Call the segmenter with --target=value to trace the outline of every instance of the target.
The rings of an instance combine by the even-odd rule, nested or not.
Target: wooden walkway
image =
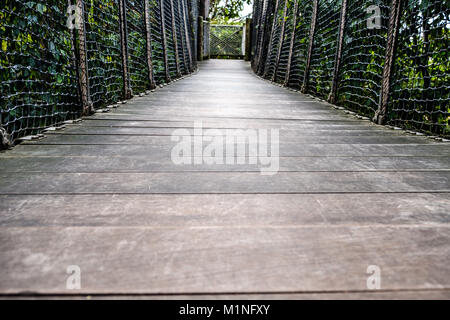
[[[96,114],[38,141],[30,141],[0,154],[0,293],[5,297],[18,294],[55,296],[66,295],[87,295],[156,298],[362,298],[450,298],[450,144],[381,127],[354,117],[311,98],[262,81],[253,75],[248,64],[238,61],[210,61],[202,64],[198,74],[158,90],[150,95],[136,98],[108,113]],[[280,129],[280,173],[273,175],[261,175],[258,165],[176,165],[171,161],[172,133],[177,128],[191,129],[201,119],[205,128]],[[81,290],[66,289],[67,269],[72,264],[81,268]],[[367,286],[367,267],[377,265],[381,272],[381,291],[370,291]]]

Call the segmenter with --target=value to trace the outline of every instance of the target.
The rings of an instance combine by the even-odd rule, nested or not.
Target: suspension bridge
[[[356,10],[353,1],[342,1],[333,11],[337,28],[324,30],[320,23],[331,14],[325,9],[325,1],[291,1],[256,1],[251,31],[252,60],[203,60],[203,31],[196,30],[207,24],[191,1],[118,1],[100,11],[81,0],[86,17],[84,27],[70,31],[56,26],[65,23],[65,15],[53,13],[52,32],[73,41],[55,43],[55,47],[73,46],[53,64],[54,53],[47,40],[32,38],[51,29],[32,31],[29,38],[14,39],[9,19],[20,16],[13,5],[1,11],[8,21],[2,38],[8,47],[26,40],[30,48],[42,46],[30,56],[43,62],[29,74],[16,71],[26,69],[23,61],[2,50],[2,71],[9,70],[2,80],[2,125],[5,150],[0,153],[0,297],[85,297],[311,299],[348,298],[450,298],[450,217],[450,145],[447,140],[448,89],[433,72],[449,77],[437,45],[429,45],[427,55],[439,51],[432,65],[427,70],[430,82],[415,83],[429,89],[404,88],[402,96],[395,93],[405,74],[381,63],[353,65],[337,52],[351,53],[352,43],[344,40],[346,30],[338,27],[346,12]],[[277,130],[278,167],[270,174],[262,174],[260,163],[194,162],[181,164],[173,161],[173,149],[184,135],[173,138],[177,131],[196,139],[196,126],[200,121],[210,141],[223,136],[227,129],[244,133]],[[408,18],[421,6],[396,7],[396,0],[383,8],[383,28],[368,36],[402,37],[402,30],[393,33],[398,9]],[[399,44],[392,49],[370,58],[391,61],[391,52],[406,50]],[[429,21],[429,43],[441,28],[436,18]],[[103,34],[95,19],[107,23],[116,39]],[[423,12],[440,18],[443,8],[433,4]],[[251,140],[243,140],[236,144],[250,153]],[[53,8],[32,7],[46,17]],[[329,46],[324,33],[332,33],[336,45]],[[301,34],[319,47],[304,44]],[[375,87],[362,84],[379,79]],[[297,17],[307,17],[311,17],[300,24]],[[49,73],[46,63],[56,68]],[[393,59],[407,59],[402,53]]]

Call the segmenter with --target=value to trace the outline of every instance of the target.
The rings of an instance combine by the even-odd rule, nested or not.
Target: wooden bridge
[[[98,113],[78,123],[68,124],[64,130],[49,131],[43,139],[26,142],[0,154],[0,292],[2,296],[90,296],[168,298],[450,298],[450,144],[376,125],[305,95],[272,85],[257,78],[245,61],[213,61],[202,63],[199,73],[143,96],[135,98],[106,113]],[[194,121],[202,121],[204,129],[279,129],[279,172],[262,176],[259,165],[195,164],[175,165],[171,159],[174,130],[185,128],[193,133]],[[81,272],[80,290],[67,288],[68,266],[78,266]],[[379,275],[380,290],[371,290],[370,277]]]

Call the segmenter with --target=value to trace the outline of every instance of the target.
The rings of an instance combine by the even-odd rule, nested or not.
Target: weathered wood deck
[[[96,114],[38,141],[24,143],[0,155],[0,295],[88,295],[202,298],[425,298],[450,298],[450,145],[388,129],[355,118],[309,97],[266,83],[253,76],[247,63],[234,61],[210,61],[203,64],[198,74],[131,101],[110,113]],[[264,177],[255,165],[173,165],[170,156],[173,145],[170,135],[176,127],[192,129],[194,120],[202,120],[205,128],[280,128],[280,173]],[[66,290],[66,269],[70,264],[81,267],[81,290]],[[381,291],[369,291],[366,284],[368,265],[378,265],[381,270]]]

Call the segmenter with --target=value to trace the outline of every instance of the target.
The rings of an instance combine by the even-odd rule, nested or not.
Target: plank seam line
[[[157,122],[188,122],[187,118],[188,119],[195,119],[199,118],[199,120],[218,119],[238,119],[243,120],[282,121],[294,121],[292,122],[301,121],[307,121],[314,122],[312,121],[323,122],[335,122],[338,120],[328,119],[296,119],[274,118],[255,118],[233,117],[213,117],[209,116],[199,117],[189,116],[185,116],[185,119],[180,120],[158,119],[142,119],[130,118],[132,119],[124,118],[83,118],[82,117],[83,121],[90,120],[98,121],[96,120],[107,121],[121,121],[144,122],[150,122],[148,121]],[[361,125],[365,123],[372,126],[376,126],[367,120],[357,120],[343,119],[339,119],[339,122],[361,123]],[[116,116],[126,116],[131,115],[128,113],[122,113],[124,114],[116,113],[112,113]],[[148,116],[152,116],[151,114],[147,114]]]
[[[175,226],[171,225],[163,226],[158,226],[126,225],[122,226],[114,225],[66,225],[62,224],[44,225],[13,225],[9,226],[0,224],[0,230],[13,229],[54,229],[58,228],[73,229],[89,229],[93,228],[98,229],[124,229],[147,230],[192,229],[203,230],[214,229],[339,229],[343,228],[364,229],[372,228],[385,229],[425,229],[446,228],[450,228],[450,223],[437,223],[423,222],[423,224],[397,224],[368,224],[364,225],[350,224],[319,224],[297,225],[221,225],[201,226],[195,225]]]
[[[64,158],[86,158],[91,159],[91,158],[126,159],[140,159],[140,158],[148,160],[148,156],[142,155],[111,155],[107,156],[91,155],[69,155],[71,154],[63,155],[27,155],[8,153],[8,155],[1,155],[0,160],[7,159],[31,159]],[[372,155],[368,156],[358,155],[341,155],[321,156],[317,155],[287,156],[280,156],[279,159],[288,158],[322,158],[326,159],[331,158],[357,158],[361,159],[376,158],[419,158],[441,158],[448,159],[450,155],[397,155]],[[203,157],[191,156],[194,158],[210,158],[208,157]],[[254,156],[249,158],[255,158]],[[440,168],[435,170],[441,170]]]
[[[222,117],[214,116],[216,117],[206,116],[200,116],[196,117],[192,116],[185,116],[185,119],[196,119],[205,121],[205,119],[240,119],[247,120],[280,121],[306,121],[329,122],[334,122],[338,121],[341,122],[364,123],[364,122],[369,123],[369,120],[351,119],[317,119],[295,118],[261,118],[239,117]],[[123,117],[121,121],[151,121],[147,119],[134,120],[136,119],[123,119]],[[124,114],[117,113],[113,113],[114,115],[119,116],[130,116],[130,113],[122,113]],[[153,116],[155,115],[149,114],[135,114],[142,116]],[[97,118],[100,120],[105,120],[109,118]],[[154,119],[152,121],[158,121],[160,120]],[[184,120],[176,120],[179,121],[186,121]]]
[[[208,193],[202,192],[143,192],[86,192],[47,192],[25,193],[21,193],[1,192],[1,195],[22,195],[26,196],[41,195],[274,195],[278,194],[293,195],[300,194],[298,195],[319,194],[334,194],[338,195],[343,194],[438,194],[445,194],[450,193],[450,190],[423,190],[421,191],[397,191],[375,192],[368,191],[366,192],[357,191],[353,192],[331,192],[327,191],[321,192],[256,192],[253,193],[249,192],[212,192]]]
[[[22,169],[15,171],[0,169],[0,174],[9,176],[21,173],[31,173],[54,174],[122,174],[126,173],[139,174],[174,174],[193,173],[216,174],[227,174],[240,173],[249,174],[260,173],[260,170],[249,171],[251,170],[236,170],[232,171],[220,170],[146,170],[148,171],[138,170],[140,171],[119,169],[112,171],[53,171],[31,170]],[[275,173],[349,173],[429,173],[450,172],[450,169],[372,169],[374,170],[367,169],[362,170],[337,170],[333,171],[327,170],[279,170]],[[273,171],[265,171],[269,173]]]

